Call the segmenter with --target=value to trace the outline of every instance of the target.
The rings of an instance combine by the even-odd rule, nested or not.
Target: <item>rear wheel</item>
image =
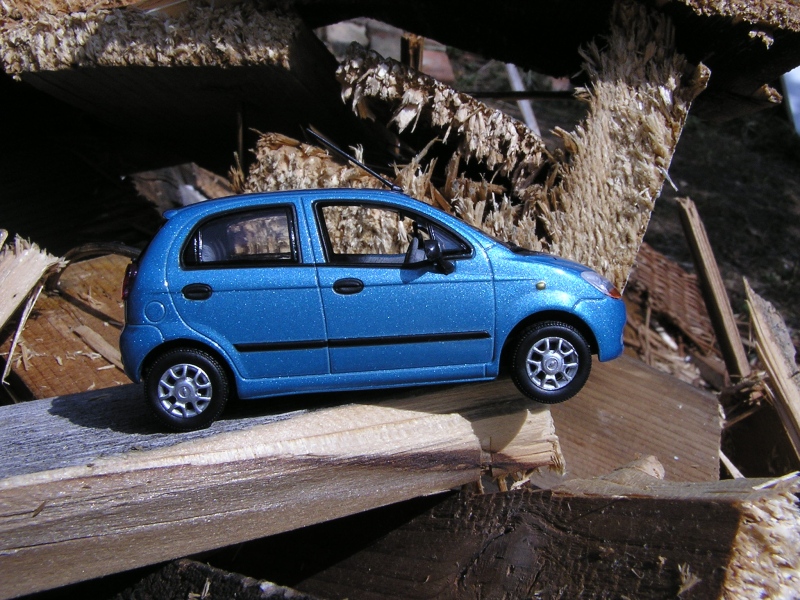
[[[173,430],[188,431],[208,427],[221,413],[227,401],[229,393],[228,377],[217,359],[204,351],[191,349],[174,349],[166,352],[155,361],[149,370],[145,379],[147,402],[157,418]]]
[[[565,401],[579,392],[587,381],[591,368],[591,352],[588,344],[580,333],[572,326],[558,322],[551,321],[533,325],[524,331],[515,349],[512,359],[512,379],[519,390],[529,397],[543,403],[552,404]]]

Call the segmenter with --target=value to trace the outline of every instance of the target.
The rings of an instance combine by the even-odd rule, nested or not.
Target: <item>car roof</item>
[[[466,223],[457,217],[431,205],[400,192],[371,188],[315,188],[307,189],[251,193],[209,200],[165,212],[164,216],[167,220],[159,235],[172,235],[184,227],[229,211],[245,210],[261,206],[286,204],[292,202],[298,202],[300,198],[308,198],[312,201],[327,200],[387,202],[403,209],[421,214],[428,218],[437,220],[457,230],[460,235],[466,235],[485,248],[499,243],[478,229]]]
[[[370,188],[314,188],[308,189],[275,191],[251,193],[212,199],[183,207],[166,211],[163,216],[168,220],[180,215],[189,218],[195,213],[211,213],[237,207],[245,207],[251,204],[255,205],[276,203],[280,203],[298,197],[316,196],[320,199],[355,199],[396,200],[403,204],[417,204],[425,206],[428,205],[401,192]]]

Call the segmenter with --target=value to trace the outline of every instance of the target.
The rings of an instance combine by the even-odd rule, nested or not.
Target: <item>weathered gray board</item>
[[[320,397],[253,403],[234,411],[205,431],[188,434],[159,434],[146,413],[138,387],[132,385],[0,408],[0,597],[12,597],[273,534],[474,482],[488,469],[526,470],[563,463],[548,409],[524,399],[507,379],[501,382],[322,398],[333,406],[321,406]],[[291,406],[304,408],[286,413]]]
[[[242,404],[208,430],[186,434],[157,433],[135,385],[0,408],[0,597],[10,597],[272,534],[475,481],[486,467],[511,471],[559,463],[561,456],[547,409],[524,400],[507,379],[489,383],[378,393],[289,398]],[[552,410],[562,431],[569,473],[582,476],[588,471],[607,472],[641,453],[663,455],[668,479],[695,481],[717,478],[720,427],[715,399],[625,356],[611,363],[595,365],[588,385],[580,395]]]

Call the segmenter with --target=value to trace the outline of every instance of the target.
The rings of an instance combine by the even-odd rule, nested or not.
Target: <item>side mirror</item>
[[[455,270],[455,266],[453,262],[444,258],[442,252],[441,246],[438,240],[426,240],[424,243],[424,251],[426,259],[427,260],[433,263],[447,276]]]

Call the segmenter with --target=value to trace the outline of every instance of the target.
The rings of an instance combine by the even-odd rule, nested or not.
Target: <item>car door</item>
[[[253,379],[322,374],[329,372],[323,315],[315,268],[312,262],[304,263],[298,239],[295,207],[290,205],[257,208],[215,216],[196,227],[180,250],[180,266],[168,274],[169,291],[175,307],[186,324],[203,336],[218,343],[230,356],[243,378]]]
[[[428,368],[455,365],[483,365],[492,359],[494,323],[494,295],[489,264],[481,249],[474,248],[446,227],[414,213],[378,204],[326,201],[315,204],[315,212],[325,249],[325,262],[318,267],[327,330],[332,373]],[[444,246],[445,257],[455,263],[455,269],[447,275],[433,263],[423,260],[424,252],[416,247],[437,234]]]

